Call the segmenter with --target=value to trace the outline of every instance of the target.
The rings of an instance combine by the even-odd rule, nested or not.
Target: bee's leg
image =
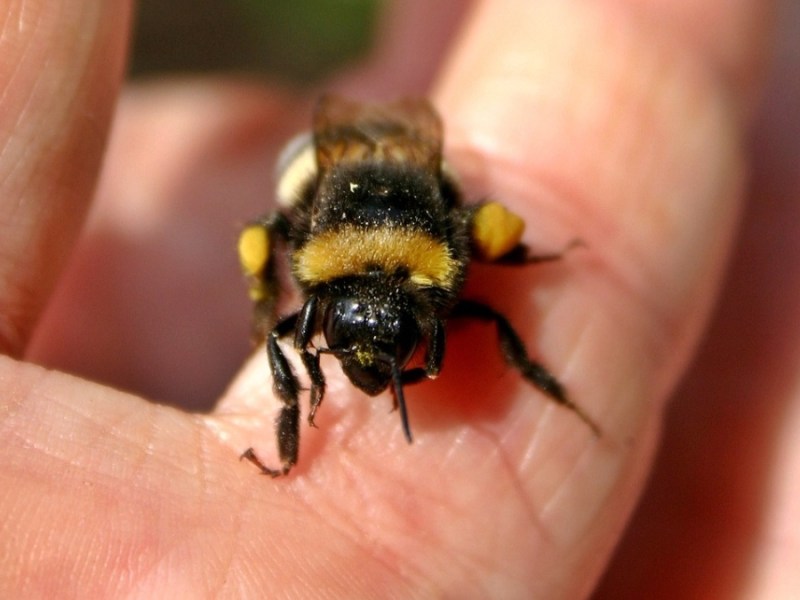
[[[540,254],[532,254],[527,245],[523,244],[519,244],[510,251],[501,257],[492,262],[493,264],[513,266],[537,264],[557,261],[563,258],[566,253],[575,248],[584,247],[585,245],[583,241],[579,239],[573,239],[559,252]]]
[[[283,406],[276,421],[278,449],[282,467],[278,469],[267,468],[256,456],[251,447],[243,453],[242,458],[246,458],[260,468],[262,472],[273,477],[287,474],[297,461],[299,444],[299,395],[300,385],[291,367],[277,341],[293,332],[298,321],[299,312],[281,319],[267,338],[267,354],[273,377],[273,386],[275,393],[282,402]]]
[[[478,261],[509,265],[534,264],[559,260],[568,250],[584,244],[579,240],[573,240],[560,252],[535,255],[531,253],[527,246],[521,243],[525,224],[522,218],[508,210],[498,202],[490,201],[474,207],[469,207],[463,214],[464,222],[470,238],[474,258]]]
[[[313,353],[306,348],[299,353],[305,366],[311,381],[310,400],[310,406],[308,418],[309,426],[316,427],[314,420],[317,411],[323,398],[325,391],[325,379],[320,366],[320,360],[318,351]]]
[[[399,408],[404,434],[410,444],[413,440],[410,428],[403,390],[404,386],[420,382],[425,379],[432,379],[439,375],[443,361],[445,345],[445,334],[442,322],[438,319],[433,321],[428,339],[425,358],[425,367],[416,367],[402,372],[395,379],[393,390],[394,410]]]
[[[295,331],[294,347],[298,350],[311,382],[310,399],[310,409],[308,417],[308,424],[315,427],[314,418],[325,393],[325,379],[320,366],[319,352],[312,352],[307,349],[316,330],[318,300],[316,296],[312,295],[306,301],[299,314],[299,319]]]
[[[401,377],[401,381],[403,385],[407,385],[417,383],[425,379],[434,379],[439,375],[444,357],[445,345],[445,334],[444,327],[440,319],[435,319],[431,325],[431,330],[427,337],[427,346],[425,356],[425,366],[413,368],[402,372]],[[394,408],[398,408],[396,402]]]
[[[275,246],[278,241],[286,242],[290,226],[284,215],[280,213],[273,213],[247,225],[240,234],[238,242],[238,252],[241,267],[248,280],[250,297],[254,304],[253,327],[253,335],[255,343],[261,343],[269,333],[274,323],[275,305],[279,289],[273,256]]]
[[[428,378],[432,379],[437,377],[441,370],[445,349],[445,333],[443,324],[441,320],[435,318],[431,325],[431,330],[427,338],[427,344],[425,360],[425,373]]]
[[[569,399],[561,383],[542,365],[530,359],[523,343],[509,322],[504,316],[485,304],[468,300],[460,300],[452,312],[452,317],[473,318],[495,323],[503,357],[508,364],[519,370],[523,377],[556,402],[574,412],[591,430],[598,438],[601,434],[600,428],[588,414],[578,405]]]

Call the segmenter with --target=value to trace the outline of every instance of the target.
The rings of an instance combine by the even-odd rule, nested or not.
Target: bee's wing
[[[319,101],[313,118],[313,131],[318,167],[323,174],[339,163],[373,160],[411,163],[438,175],[442,159],[442,124],[433,107],[424,99],[408,99],[389,104],[363,104],[352,102],[333,96],[324,96]]]

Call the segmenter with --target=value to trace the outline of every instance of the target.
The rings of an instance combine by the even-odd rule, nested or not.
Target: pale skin
[[[266,462],[276,460],[272,422],[277,406],[261,348],[234,374],[247,352],[247,297],[234,255],[237,227],[270,206],[270,165],[284,140],[308,124],[312,96],[299,100],[257,84],[214,80],[165,82],[120,92],[129,18],[123,0],[3,1],[0,34],[0,349],[0,515],[0,596],[161,597],[579,597],[591,593],[606,572],[597,597],[773,597],[798,588],[800,494],[791,489],[800,468],[797,356],[800,328],[780,326],[800,305],[800,244],[797,240],[797,138],[785,134],[794,85],[770,85],[773,110],[756,119],[772,33],[768,1],[477,2],[449,49],[441,40],[455,28],[446,10],[408,26],[420,7],[409,2],[373,62],[331,86],[349,95],[428,93],[446,120],[446,153],[474,198],[490,193],[526,219],[526,241],[535,249],[552,252],[577,237],[586,243],[559,262],[522,269],[477,268],[466,292],[504,311],[519,328],[531,352],[549,366],[604,432],[598,440],[575,415],[554,405],[502,365],[491,330],[479,325],[451,328],[442,376],[407,391],[415,444],[406,444],[389,395],[369,400],[346,383],[333,360],[322,361],[330,385],[313,430],[303,423],[299,464],[287,478],[266,478],[237,454],[252,445]],[[149,397],[184,406],[213,405],[204,415],[154,403]],[[661,458],[653,472],[654,457],[671,397]],[[721,296],[724,270],[730,256],[736,263]],[[641,512],[629,518],[650,477]],[[92,201],[96,210],[86,229],[81,229]],[[698,352],[697,345],[711,317],[713,325]],[[611,553],[629,526],[616,558]],[[106,144],[113,114],[116,133]]]

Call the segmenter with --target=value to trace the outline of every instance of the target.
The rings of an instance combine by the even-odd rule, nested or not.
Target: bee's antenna
[[[404,395],[401,374],[394,357],[390,361],[392,372],[393,389],[397,405],[399,409],[404,435],[409,444],[413,442]]]

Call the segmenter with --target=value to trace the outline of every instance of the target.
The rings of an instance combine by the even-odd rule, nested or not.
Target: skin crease
[[[12,358],[0,357],[0,514],[0,596],[431,597],[575,598],[592,593],[646,483],[669,395],[689,368],[668,420],[663,449],[647,495],[597,597],[772,597],[799,586],[786,554],[798,545],[789,485],[798,453],[786,442],[800,423],[790,408],[799,388],[789,365],[799,343],[773,316],[796,308],[798,247],[789,233],[798,184],[780,168],[797,149],[778,116],[753,118],[765,71],[769,3],[752,1],[679,2],[475,2],[449,49],[439,36],[454,29],[451,15],[433,15],[423,36],[389,40],[377,53],[387,64],[344,76],[336,89],[361,97],[433,90],[432,99],[445,117],[447,158],[463,176],[470,199],[489,194],[526,218],[527,240],[536,250],[551,251],[578,236],[587,245],[554,264],[521,270],[477,267],[467,291],[509,315],[529,345],[604,430],[597,440],[575,416],[549,402],[501,364],[492,332],[482,325],[453,324],[442,377],[407,391],[415,444],[406,445],[388,394],[369,401],[344,381],[334,361],[322,361],[330,384],[314,430],[302,425],[300,463],[287,479],[270,480],[236,457],[251,444],[267,462],[275,460],[271,382],[262,350],[233,375],[247,353],[248,303],[234,252],[239,225],[264,210],[272,184],[268,168],[283,142],[307,125],[314,93],[301,99],[254,84],[226,81],[163,82],[127,90],[114,108],[125,50],[125,2],[4,2],[1,48],[0,343]],[[89,223],[55,288],[89,205],[113,109],[114,127]],[[751,331],[771,334],[751,363],[727,365],[719,357],[740,356]],[[741,476],[742,454],[725,454],[725,438],[755,445]],[[758,250],[765,235],[782,252],[781,268]],[[721,494],[713,482],[725,483],[726,519],[708,521]],[[737,259],[717,309],[717,293],[730,253]],[[734,250],[734,232],[746,198],[743,246]],[[150,402],[145,397],[185,407],[216,407],[202,415]],[[35,363],[70,371],[138,394],[124,393]],[[712,309],[714,322],[695,362],[691,359]],[[382,82],[409,55],[422,62]],[[783,86],[773,84],[779,110],[790,110]],[[750,139],[763,151],[748,165]],[[750,189],[743,186],[748,166],[755,174]]]

